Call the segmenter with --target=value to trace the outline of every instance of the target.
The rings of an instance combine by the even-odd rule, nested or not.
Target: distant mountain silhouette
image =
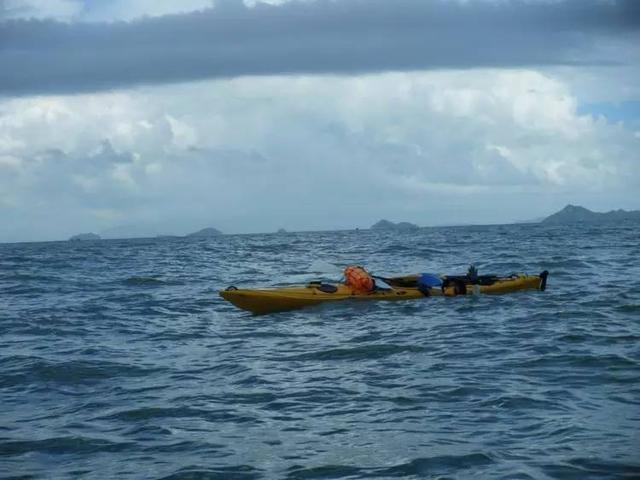
[[[405,231],[416,230],[420,228],[416,225],[408,222],[404,222],[394,223],[390,221],[382,219],[371,227],[371,229],[376,230],[400,230]]]
[[[224,234],[220,231],[212,227],[209,227],[187,235],[187,237],[203,238],[223,235]]]
[[[68,240],[70,241],[90,241],[101,240],[100,236],[94,233],[81,233],[83,234],[78,234],[73,236]]]
[[[627,221],[640,221],[640,211],[627,211],[620,209],[604,213],[594,212],[586,208],[569,204],[560,211],[549,216],[542,220],[542,223],[553,224],[586,223],[615,223]]]

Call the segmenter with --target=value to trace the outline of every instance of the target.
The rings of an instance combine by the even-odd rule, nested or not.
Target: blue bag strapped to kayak
[[[430,273],[421,273],[417,281],[418,286],[431,287],[441,287],[442,283],[442,279],[438,276],[434,274]]]
[[[434,274],[430,273],[421,273],[417,281],[417,287],[424,295],[429,295],[430,291],[430,288],[442,288],[442,281],[440,277]]]

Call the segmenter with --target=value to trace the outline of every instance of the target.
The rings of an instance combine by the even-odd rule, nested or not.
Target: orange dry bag
[[[345,284],[360,292],[368,292],[373,290],[375,286],[374,280],[368,272],[363,267],[355,266],[349,266],[344,269]]]

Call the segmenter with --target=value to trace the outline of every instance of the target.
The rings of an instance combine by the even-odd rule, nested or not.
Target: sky
[[[597,211],[640,208],[640,2],[631,0],[282,0],[242,2],[238,0],[0,0],[0,242],[58,240],[86,231],[108,236],[183,234],[210,226],[229,233],[366,228],[382,218],[428,225],[509,223],[547,216],[571,202]]]

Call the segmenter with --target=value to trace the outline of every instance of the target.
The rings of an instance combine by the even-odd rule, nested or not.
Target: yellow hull
[[[405,300],[422,298],[426,296],[454,296],[460,293],[452,286],[443,288],[431,288],[427,291],[422,291],[415,287],[397,287],[387,290],[377,290],[367,293],[358,292],[343,284],[330,285],[335,288],[334,292],[323,291],[320,283],[312,283],[305,286],[297,286],[281,288],[259,289],[237,289],[233,287],[219,292],[220,296],[239,308],[257,314],[263,314],[300,309],[309,306],[350,299],[359,300]],[[521,275],[503,278],[490,285],[467,285],[465,294],[469,295],[478,294],[501,294],[524,290],[539,289],[543,290],[546,283],[546,276]],[[405,277],[401,280],[405,281],[415,277]]]

